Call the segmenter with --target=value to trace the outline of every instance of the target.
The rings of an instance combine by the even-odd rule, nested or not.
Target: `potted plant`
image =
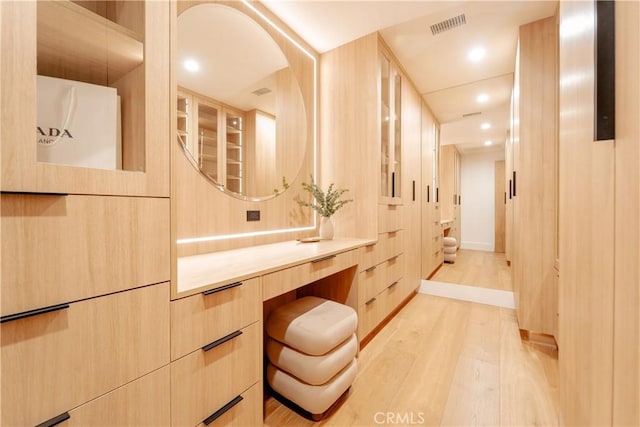
[[[302,182],[302,188],[313,196],[313,200],[310,202],[298,198],[297,202],[300,206],[312,208],[321,216],[320,231],[319,229],[320,238],[324,240],[331,240],[334,234],[333,225],[331,221],[331,216],[339,209],[346,204],[354,200],[351,199],[341,199],[342,195],[349,190],[345,189],[334,189],[334,183],[331,183],[326,192],[326,193],[315,183],[312,174],[310,183]]]

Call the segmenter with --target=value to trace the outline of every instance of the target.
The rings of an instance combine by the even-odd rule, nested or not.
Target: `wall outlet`
[[[249,221],[260,221],[260,211],[258,210],[249,210],[247,211],[246,212],[246,220]]]

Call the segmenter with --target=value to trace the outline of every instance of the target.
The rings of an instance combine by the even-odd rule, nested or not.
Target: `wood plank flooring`
[[[460,425],[514,426],[539,425],[552,426],[558,424],[557,383],[558,370],[557,353],[549,349],[521,341],[515,315],[513,310],[418,294],[407,305],[360,353],[358,373],[346,399],[318,424],[299,415],[272,398],[265,401],[265,425],[274,427],[323,425],[332,426],[422,425]]]
[[[430,280],[457,284],[461,284],[503,290],[512,291],[510,267],[507,265],[504,253],[498,253],[483,251],[468,250],[460,249],[457,253],[456,260],[453,264],[445,263]]]

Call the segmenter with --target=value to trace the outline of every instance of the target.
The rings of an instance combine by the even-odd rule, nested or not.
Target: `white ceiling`
[[[520,25],[553,15],[556,9],[557,1],[366,1],[263,0],[264,4],[320,53],[324,52],[375,31],[380,32],[442,125],[441,144],[456,144],[463,153],[500,149],[506,138],[509,125],[509,109],[518,31]],[[429,29],[431,25],[463,13],[466,18],[466,24],[434,36]],[[471,63],[467,58],[468,51],[479,46],[486,48],[486,57],[481,62]],[[476,96],[481,93],[489,94],[489,101],[482,104],[476,103]],[[480,125],[486,122],[492,124],[489,130],[481,130]],[[483,149],[486,140],[491,140],[495,145]],[[463,119],[463,114],[481,112]]]

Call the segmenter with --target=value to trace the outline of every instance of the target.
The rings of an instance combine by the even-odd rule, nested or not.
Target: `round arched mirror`
[[[203,3],[186,9],[178,15],[176,63],[178,91],[178,140],[192,164],[219,189],[232,196],[247,200],[262,200],[281,194],[298,175],[305,156],[308,135],[304,100],[297,78],[279,46],[260,24],[236,9],[221,4]]]

